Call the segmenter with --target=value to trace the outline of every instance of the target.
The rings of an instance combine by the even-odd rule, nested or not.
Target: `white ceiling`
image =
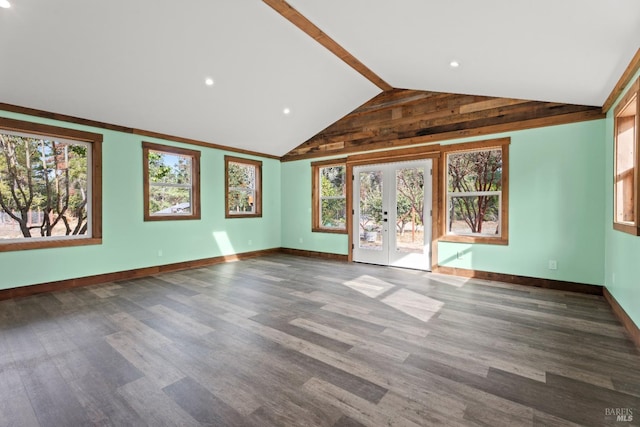
[[[290,4],[338,42],[347,50],[394,87],[599,106],[604,102],[640,46],[640,1],[635,0],[400,0],[289,0]],[[462,65],[454,70],[448,66],[453,59]]]
[[[12,9],[0,9],[0,101],[110,123],[281,156],[380,92],[380,90],[259,0],[194,0],[179,2],[164,0],[12,0]],[[519,98],[601,106],[640,45],[640,0],[462,0],[444,1],[410,0],[289,0],[292,5],[392,86],[401,88]],[[213,87],[205,87],[204,81],[209,75],[216,81]],[[455,58],[462,66],[454,70],[447,65]],[[287,116],[282,113],[286,106],[293,112]]]

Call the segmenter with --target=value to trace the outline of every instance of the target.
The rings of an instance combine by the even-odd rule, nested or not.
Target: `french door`
[[[354,167],[353,204],[353,261],[425,270],[431,269],[431,241],[432,159],[416,161],[359,166]]]

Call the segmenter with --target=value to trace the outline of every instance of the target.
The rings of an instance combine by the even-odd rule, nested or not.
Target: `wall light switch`
[[[557,270],[557,261],[555,260],[549,260],[548,264],[548,268],[551,270]]]

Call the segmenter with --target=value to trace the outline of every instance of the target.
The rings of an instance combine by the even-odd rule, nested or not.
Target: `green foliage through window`
[[[320,225],[323,228],[338,229],[346,229],[346,195],[345,166],[341,165],[334,165],[320,168]]]
[[[451,234],[473,235],[500,236],[500,231],[502,192],[502,150],[499,148],[491,149],[448,153],[447,158],[447,232]]]
[[[149,190],[149,214],[154,215],[190,215],[192,211],[192,167],[193,157],[186,155],[150,150],[148,156]]]
[[[228,202],[230,214],[251,214],[255,213],[256,187],[256,170],[255,166],[248,164],[244,164],[233,162],[229,162],[228,167]]]
[[[0,239],[19,239],[36,237],[73,236],[86,235],[91,227],[89,209],[91,197],[90,190],[90,149],[87,143],[12,133],[2,131],[0,135]]]

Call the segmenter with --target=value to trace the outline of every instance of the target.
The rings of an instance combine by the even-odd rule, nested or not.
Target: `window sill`
[[[313,229],[312,227],[312,232],[328,233],[333,234],[348,234],[347,230],[345,229],[338,229],[322,228],[318,228],[314,227]]]
[[[640,226],[635,225],[618,223],[614,222],[613,224],[613,228],[618,231],[630,234],[634,236],[640,236]]]
[[[161,221],[184,220],[200,220],[201,218],[199,214],[197,215],[186,215],[182,216],[178,215],[163,215],[159,216],[145,215],[144,221]]]
[[[26,250],[70,247],[92,245],[98,245],[102,244],[102,238],[78,238],[76,239],[63,239],[45,240],[5,243],[0,243],[0,252],[4,252]]]
[[[226,219],[239,218],[261,218],[262,216],[262,214],[261,213],[257,214],[228,214],[228,212],[225,216]]]
[[[508,238],[496,237],[497,238],[489,237],[469,236],[457,235],[447,235],[439,238],[438,241],[441,242],[464,243],[486,244],[503,245],[509,245]]]

